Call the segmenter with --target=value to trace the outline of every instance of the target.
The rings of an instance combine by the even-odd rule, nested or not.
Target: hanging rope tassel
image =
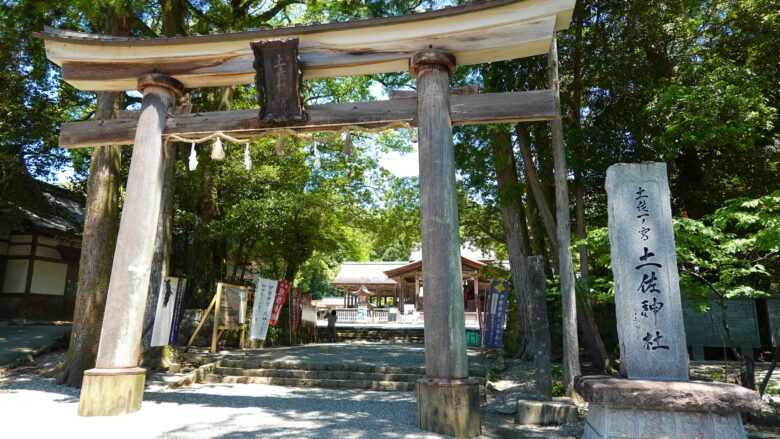
[[[352,136],[351,132],[347,132],[343,143],[343,153],[349,156],[351,156],[353,152],[353,145]]]
[[[249,171],[252,167],[252,163],[249,150],[249,145],[248,142],[245,146],[244,155],[244,161],[245,169]]]
[[[277,156],[282,157],[285,155],[284,142],[284,138],[280,135],[277,139],[275,152]]]
[[[189,170],[191,171],[195,171],[197,167],[198,164],[197,155],[195,148],[195,143],[191,143],[191,152],[189,156]]]
[[[221,137],[217,137],[213,143],[211,153],[211,158],[216,161],[222,162],[225,158],[225,152],[222,146],[222,142],[220,138]]]

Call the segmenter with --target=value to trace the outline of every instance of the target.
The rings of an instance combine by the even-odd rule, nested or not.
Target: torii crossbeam
[[[85,372],[78,414],[87,416],[127,414],[141,409],[145,371],[137,363],[162,187],[163,140],[165,136],[198,136],[218,132],[246,138],[256,136],[281,125],[261,122],[255,110],[204,113],[168,112],[183,88],[251,84],[255,78],[251,42],[296,38],[302,79],[411,70],[417,81],[417,96],[382,101],[310,106],[305,117],[281,122],[283,127],[300,131],[329,131],[352,125],[374,128],[400,122],[418,126],[420,165],[422,241],[426,288],[425,345],[426,377],[417,383],[419,428],[456,437],[477,437],[481,432],[478,382],[468,378],[461,280],[452,124],[559,120],[557,87],[531,92],[464,95],[451,95],[447,80],[456,65],[476,64],[550,53],[555,56],[555,32],[568,26],[576,0],[496,0],[416,14],[367,20],[193,37],[141,39],[91,35],[48,28],[38,35],[46,44],[47,56],[62,68],[62,79],[83,90],[120,91],[137,88],[144,94],[141,110],[121,119],[67,123],[62,126],[60,142],[64,147],[134,144],[121,222],[113,264],[96,368]],[[552,64],[557,82],[557,62]]]

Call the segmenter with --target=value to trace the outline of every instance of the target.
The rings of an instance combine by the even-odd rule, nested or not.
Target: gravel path
[[[83,418],[77,416],[79,390],[57,385],[50,379],[40,377],[35,373],[62,360],[62,353],[38,357],[35,365],[11,371],[0,377],[0,410],[4,424],[4,437],[109,438],[402,438],[438,438],[445,437],[419,430],[416,425],[416,399],[412,392],[384,392],[320,389],[306,389],[261,385],[204,384],[173,390],[162,390],[152,382],[147,386],[141,411],[129,415],[106,418]],[[512,418],[495,410],[495,403],[483,407],[483,438],[575,438],[581,434],[581,426],[539,428],[518,426],[512,423]],[[518,371],[499,383],[499,387],[527,387],[513,380],[525,378],[525,371]],[[420,353],[412,350],[410,364],[418,361]],[[396,352],[394,364],[404,363],[403,355]],[[347,355],[358,352],[347,348]],[[511,397],[501,401],[507,406]],[[291,355],[280,350],[279,356]],[[378,347],[383,351],[390,347]]]
[[[85,418],[76,416],[79,390],[56,385],[52,380],[32,375],[20,375],[0,384],[0,411],[3,415],[5,431],[23,437],[94,438],[269,438],[273,437],[316,438],[432,438],[441,436],[424,433],[415,427],[416,407],[414,395],[408,392],[369,392],[304,389],[259,385],[198,385],[173,391],[146,391],[141,411],[125,416],[106,418]]]

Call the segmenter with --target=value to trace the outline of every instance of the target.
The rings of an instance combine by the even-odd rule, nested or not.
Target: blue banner
[[[491,281],[489,296],[486,311],[486,322],[484,347],[503,348],[504,344],[504,328],[506,321],[506,312],[509,293],[509,285],[507,281],[496,281]]]

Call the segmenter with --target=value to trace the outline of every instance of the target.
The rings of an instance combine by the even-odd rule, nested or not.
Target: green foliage
[[[680,264],[682,289],[689,295],[697,298],[720,301],[724,299],[764,297],[777,288],[777,276],[780,272],[780,190],[769,195],[753,199],[740,198],[728,202],[714,213],[699,220],[680,218],[675,219],[676,239]]]
[[[765,389],[764,390],[764,394],[775,395],[780,395],[780,387],[775,384],[774,383],[774,382],[770,380],[767,384]]]
[[[552,392],[552,397],[560,397],[565,396],[565,390],[563,384],[563,370],[562,366],[555,364],[551,365],[551,375],[553,383]]]
[[[777,290],[780,271],[780,190],[769,195],[753,199],[741,198],[728,201],[725,206],[699,220],[682,217],[674,217],[675,240],[682,293],[705,311],[712,300],[718,302],[725,299],[766,297],[771,291]],[[603,300],[613,295],[607,228],[591,229],[586,242],[591,258],[592,267],[590,281],[593,294]]]

